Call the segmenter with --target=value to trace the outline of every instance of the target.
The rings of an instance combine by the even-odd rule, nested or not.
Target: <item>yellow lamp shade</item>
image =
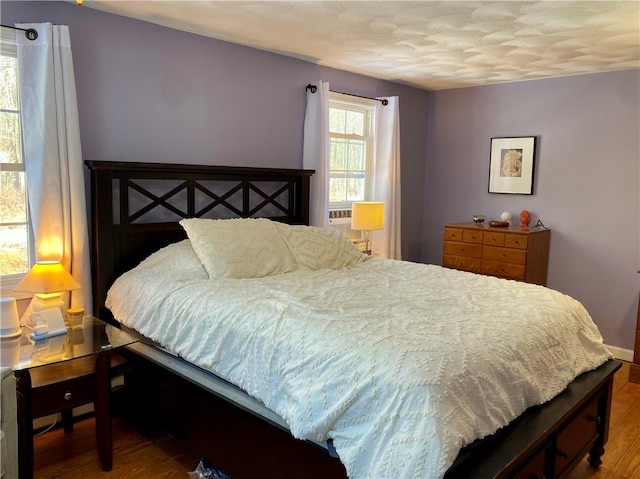
[[[31,269],[18,285],[15,287],[15,291],[38,293],[54,293],[79,289],[82,287],[64,267],[60,262],[37,262]]]
[[[361,231],[367,231],[380,230],[384,228],[384,202],[366,201],[364,202],[352,202],[352,208],[351,229]]]

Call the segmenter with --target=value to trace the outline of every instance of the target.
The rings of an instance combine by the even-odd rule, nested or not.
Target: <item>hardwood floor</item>
[[[142,435],[121,418],[114,418],[113,424],[114,440],[114,453],[113,470],[109,472],[102,471],[98,460],[93,419],[87,419],[75,424],[73,434],[66,434],[60,427],[35,438],[34,478],[39,479],[57,478],[72,479],[109,478],[127,479],[186,478],[187,472],[195,469],[199,459],[189,454],[178,441],[168,436],[146,437]]]
[[[71,479],[108,478],[131,479],[187,478],[187,472],[195,469],[200,457],[177,440],[165,434],[142,434],[121,418],[114,418],[114,455],[113,472],[104,472],[100,469],[95,446],[94,419],[86,419],[76,424],[72,434],[65,435],[62,429],[54,429],[35,438],[35,478],[40,479],[58,478]],[[615,378],[610,434],[602,464],[599,469],[592,469],[585,460],[569,475],[567,479],[640,479],[640,384],[628,383],[629,366],[626,362]],[[277,462],[268,466],[271,472],[261,471],[260,478],[279,477]],[[245,462],[252,462],[251,454],[243,455]],[[280,460],[286,461],[290,458],[283,454]],[[233,479],[243,479],[240,475],[232,475]],[[226,470],[230,475],[232,470]]]

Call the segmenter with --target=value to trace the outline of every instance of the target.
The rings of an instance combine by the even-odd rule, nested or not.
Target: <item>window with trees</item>
[[[17,280],[28,271],[31,263],[30,238],[26,190],[26,176],[22,150],[21,120],[18,97],[18,79],[17,58],[14,33],[12,29],[2,28],[0,47],[0,187],[0,247],[2,251],[0,263],[0,274],[4,286]]]
[[[330,96],[329,123],[330,151],[329,186],[329,210],[342,210],[351,208],[351,202],[368,200],[372,186],[373,158],[373,124],[375,101],[356,98],[332,92]]]

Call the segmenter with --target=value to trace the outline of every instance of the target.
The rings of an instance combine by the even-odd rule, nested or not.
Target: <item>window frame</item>
[[[375,139],[375,112],[376,100],[362,98],[335,92],[329,92],[329,108],[339,109],[357,112],[365,114],[364,136],[347,134],[333,133],[329,130],[329,143],[334,138],[363,140],[365,144],[365,176],[364,197],[360,200],[333,202],[329,201],[329,211],[347,210],[351,210],[353,201],[367,201],[371,200],[373,190],[374,176],[374,161],[375,157],[374,153]],[[329,186],[332,175],[329,166]]]
[[[26,215],[25,222],[12,223],[12,222],[0,223],[1,226],[21,225],[25,225],[27,230],[28,259],[28,265],[27,269],[24,273],[8,274],[0,274],[0,291],[2,295],[10,293],[18,299],[31,296],[31,294],[23,294],[14,292],[13,290],[17,284],[21,281],[28,271],[35,262],[35,258],[34,237],[33,230],[29,215],[28,198],[26,188],[26,169],[24,161],[24,148],[22,142],[22,133],[20,136],[20,150],[22,161],[19,163],[6,163],[0,162],[0,171],[6,171],[23,172],[25,180],[25,207]],[[0,31],[0,55],[17,58],[17,46],[15,40],[15,30],[1,26]],[[10,113],[18,115],[18,125],[22,132],[22,118],[20,108],[18,103],[18,110],[1,109],[3,113]]]

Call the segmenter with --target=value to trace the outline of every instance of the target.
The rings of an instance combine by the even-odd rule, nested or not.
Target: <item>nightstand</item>
[[[2,340],[2,365],[12,365],[16,379],[19,457],[19,478],[33,478],[33,419],[61,412],[65,432],[72,432],[72,408],[93,402],[94,406],[98,454],[102,469],[108,472],[112,467],[112,436],[110,410],[111,377],[112,363],[117,364],[120,357],[111,352],[137,341],[134,337],[96,318],[85,318],[83,325],[68,329],[66,334],[36,341],[30,339],[28,329],[18,338],[12,342]]]

